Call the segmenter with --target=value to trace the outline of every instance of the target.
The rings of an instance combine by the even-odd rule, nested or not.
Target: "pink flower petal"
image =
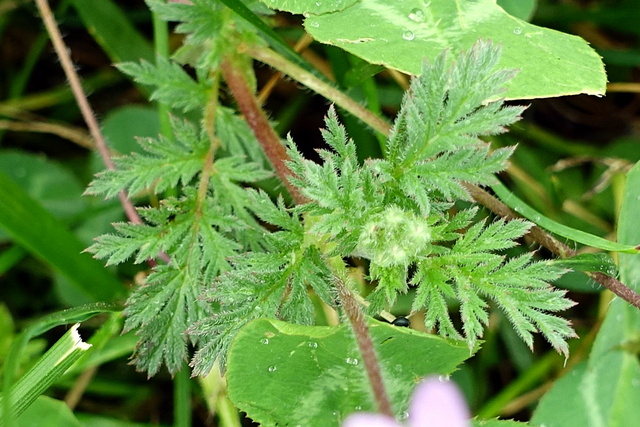
[[[394,420],[386,416],[378,414],[366,413],[356,413],[348,416],[343,422],[342,427],[402,427]]]
[[[470,416],[466,403],[462,394],[454,383],[447,381],[442,381],[435,377],[431,377],[424,380],[417,386],[410,403],[408,425],[412,427],[470,427],[471,424],[469,420]]]

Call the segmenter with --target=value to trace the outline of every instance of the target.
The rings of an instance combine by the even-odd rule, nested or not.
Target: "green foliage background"
[[[121,330],[139,326],[139,316],[156,316],[152,329],[185,318],[179,328],[211,309],[187,287],[172,295],[161,295],[164,282],[183,279],[180,274],[204,274],[203,283],[228,267],[226,254],[197,253],[201,244],[181,224],[195,224],[192,211],[175,207],[196,203],[197,194],[170,194],[175,181],[155,189],[168,192],[164,208],[145,217],[150,223],[177,225],[160,229],[173,240],[164,247],[145,247],[136,261],[105,269],[82,250],[91,245],[93,237],[112,232],[111,224],[124,221],[118,202],[80,194],[102,167],[92,151],[75,107],[32,5],[0,1],[0,217],[0,372],[7,372],[7,359],[22,374],[64,331],[40,327],[18,359],[8,358],[10,344],[18,342],[26,324],[71,306],[91,314],[113,310],[82,305],[103,300],[120,304],[133,292],[172,301],[158,312],[145,303],[129,305],[126,324],[118,315],[104,314],[86,322],[81,333],[93,343],[95,351],[55,384],[48,394],[62,400],[86,375],[93,375],[74,414],[56,400],[43,399],[20,421],[43,420],[55,425],[54,413],[70,425],[238,425],[242,422],[215,373],[202,380],[189,380],[185,369],[173,379],[160,369],[162,359],[176,370],[184,367],[182,341],[150,353],[146,362],[154,365],[159,374],[150,381],[126,364],[138,338]],[[490,324],[479,352],[452,375],[468,397],[473,413],[487,419],[498,415],[550,425],[572,425],[578,415],[594,425],[622,425],[637,414],[628,412],[637,383],[636,311],[602,290],[580,273],[571,273],[557,282],[579,305],[566,313],[581,339],[571,340],[567,364],[540,340],[533,353],[522,343],[499,311],[490,311]],[[626,173],[640,159],[639,140],[634,128],[638,115],[636,95],[612,92],[605,98],[576,97],[533,101],[522,122],[513,126],[510,133],[489,138],[494,149],[520,144],[504,177],[513,192],[546,218],[606,238],[617,228],[620,244],[638,244],[632,225],[637,211],[630,188],[640,188],[638,172]],[[190,74],[160,58],[180,43],[157,19],[164,14],[158,1],[153,15],[142,2],[64,0],[53,4],[112,149],[162,163],[163,149],[183,148],[182,162],[175,165],[185,183],[201,168],[198,160],[209,147],[187,145],[205,138],[201,134],[184,141],[166,141],[166,130],[178,126],[184,134],[194,133],[182,118],[169,119],[162,106],[145,102],[148,86],[157,80],[156,66],[172,79],[152,99],[179,105],[179,114],[193,120],[212,87],[208,76]],[[508,21],[505,47],[528,53],[531,49],[519,42],[538,43],[528,22],[585,37],[604,59],[610,82],[635,82],[639,60],[638,8],[633,0],[580,2],[506,1],[497,2],[521,21]],[[229,211],[219,212],[212,203],[204,211],[219,227],[245,243],[256,240],[238,220],[256,222],[247,206],[268,202],[265,195],[277,192],[271,183],[247,197],[239,184],[265,179],[267,165],[244,123],[232,114],[232,102],[216,116],[216,129],[227,134],[223,150],[232,156],[218,159],[220,198],[225,197]],[[392,118],[399,109],[403,90],[398,82],[361,59],[409,72],[420,65],[388,62],[385,51],[370,57],[354,49],[341,50],[314,42],[310,49],[332,73],[340,88],[372,110]],[[324,101],[285,82],[264,106],[284,136],[289,131],[306,156],[323,143],[318,132],[327,109]],[[191,248],[183,256],[196,255],[193,271],[178,272],[169,268],[155,272],[144,289],[133,285],[146,272],[145,259],[178,244]],[[381,153],[380,141],[364,124],[338,111],[349,136],[359,144],[354,149],[361,159]],[[109,178],[131,186],[134,195],[165,175],[161,168],[150,168],[111,174]],[[331,11],[310,11],[303,24],[318,40],[344,47],[338,40],[364,37],[354,33],[330,39],[321,33],[331,19]],[[292,42],[303,35],[300,19],[284,14],[269,18],[277,36]],[[558,69],[543,61],[535,61],[526,87],[550,86]],[[620,263],[620,280],[632,285],[638,268],[634,255],[623,254]],[[579,89],[595,93],[605,83],[602,69],[585,67],[597,77],[577,73],[587,81],[599,80],[598,87],[587,88],[578,77],[572,83]],[[130,256],[132,240],[122,241],[108,237],[120,251],[106,254],[114,265]],[[223,43],[212,46],[209,55],[182,49],[180,57],[215,63],[215,53],[225,49]],[[204,14],[200,31],[217,30],[219,15]],[[468,44],[480,37],[495,38],[492,28],[475,28]],[[599,391],[587,388],[595,376],[614,386]],[[396,315],[410,311],[411,300],[400,295]],[[477,2],[490,8],[497,23],[505,17],[492,1]],[[288,220],[276,212],[262,220],[281,226]],[[61,325],[78,320],[74,316],[44,321],[46,325]],[[312,253],[306,253],[304,269],[319,269]],[[261,87],[270,72],[260,67],[255,85]],[[153,138],[141,142],[153,151],[143,154],[133,137]],[[53,132],[39,132],[33,122],[51,123]],[[117,230],[131,238],[132,228],[122,223]],[[213,232],[207,235],[210,244],[226,238]],[[198,305],[203,313],[187,312],[188,302]],[[538,396],[553,385],[535,413]],[[126,74],[145,75],[133,83]],[[252,166],[239,162],[240,156],[253,160]],[[122,75],[110,65],[121,62]],[[162,391],[173,388],[174,401]],[[618,328],[620,316],[625,319],[625,328]],[[563,93],[551,87],[549,96]],[[265,7],[247,2],[256,11]],[[213,419],[205,413],[216,409]]]

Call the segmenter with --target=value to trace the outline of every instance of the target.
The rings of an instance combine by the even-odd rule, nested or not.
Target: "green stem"
[[[0,103],[0,114],[10,117],[18,117],[24,115],[26,111],[30,112],[65,103],[73,100],[73,95],[67,83],[50,90],[24,96],[20,98],[10,99]],[[83,81],[87,91],[94,92],[122,80],[122,76],[112,69],[104,71],[100,71],[89,77]]]
[[[236,408],[229,398],[225,394],[220,396],[219,395],[217,409],[218,409],[219,427],[241,427],[240,417]]]
[[[192,425],[191,396],[191,384],[190,371],[187,363],[185,362],[180,370],[176,374],[174,380],[174,427],[189,427]]]
[[[384,135],[388,134],[391,128],[390,124],[361,105],[338,89],[320,79],[314,75],[275,52],[265,47],[256,45],[249,48],[249,54],[255,59],[268,65],[289,76],[310,89],[331,101],[361,120],[373,129]]]
[[[157,13],[152,13],[152,18],[154,39],[155,51],[157,57],[167,58],[169,55],[169,34],[167,22],[163,21]],[[160,103],[158,106],[158,110],[161,134],[168,138],[172,138],[172,131],[169,117],[170,109],[165,103]]]

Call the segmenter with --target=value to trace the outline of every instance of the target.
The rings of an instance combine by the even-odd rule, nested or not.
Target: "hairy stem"
[[[81,84],[79,76],[75,70],[69,54],[69,50],[64,43],[60,32],[47,0],[36,0],[36,4],[61,64],[82,115],[95,142],[96,147],[107,168],[111,170],[115,170],[115,165],[111,157],[109,150],[94,113],[88,101],[87,97]],[[143,222],[123,189],[119,194],[120,201],[127,216],[132,223],[139,224]]]
[[[334,283],[337,290],[341,305],[345,312],[353,329],[356,340],[365,368],[378,408],[379,412],[392,418],[394,417],[390,401],[387,393],[384,384],[373,342],[365,318],[355,297],[348,285],[349,278],[346,272],[342,259],[336,258],[335,262],[331,262],[336,279]]]
[[[338,105],[350,113],[375,130],[386,136],[389,133],[391,128],[390,124],[367,109],[335,87],[327,83],[273,51],[265,47],[256,45],[249,48],[249,53],[253,58],[270,66],[293,78],[300,83]]]
[[[243,75],[241,69],[233,64],[232,60],[228,58],[222,62],[221,70],[224,78],[245,119],[256,137],[277,174],[297,204],[305,203],[307,199],[289,181],[288,177],[292,174],[286,163],[289,157],[284,146],[268,121],[267,117],[258,104],[257,99]]]
[[[220,146],[220,142],[218,138],[215,134],[215,118],[218,106],[219,88],[219,75],[217,72],[213,77],[214,84],[207,104],[204,112],[203,125],[209,139],[209,149],[207,153],[199,181],[196,205],[196,214],[199,218],[202,214],[202,210],[207,194],[210,179],[213,172],[215,153]]]

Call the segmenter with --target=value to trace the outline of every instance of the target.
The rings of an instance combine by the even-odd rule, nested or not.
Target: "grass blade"
[[[491,186],[497,196],[508,206],[519,214],[543,228],[555,234],[588,246],[608,251],[636,254],[640,252],[638,245],[628,245],[610,241],[595,235],[563,225],[541,214],[512,193],[502,184],[499,183]]]

